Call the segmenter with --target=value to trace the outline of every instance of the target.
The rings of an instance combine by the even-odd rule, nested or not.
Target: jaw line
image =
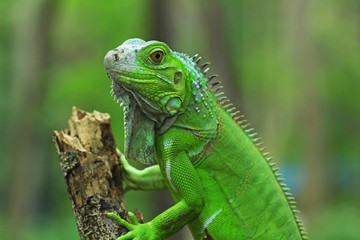
[[[123,73],[130,73],[129,71],[125,71],[121,69],[112,68],[108,68],[106,71],[109,78],[112,82],[112,88],[111,93],[117,103],[120,103],[120,106],[123,106],[124,114],[124,118],[125,136],[134,125],[134,119],[130,116],[134,116],[135,111],[140,111],[151,121],[155,122],[155,128],[162,132],[166,131],[172,124],[178,116],[178,114],[171,116],[158,110],[139,95],[132,90],[126,87],[124,83],[114,79],[118,75],[126,77]],[[154,77],[164,80],[161,76],[154,74],[148,73],[150,74],[142,74]],[[140,81],[140,79],[133,78],[134,81]]]
[[[110,72],[115,72],[121,76],[125,78],[129,77],[121,73],[133,73],[131,72],[125,72],[122,70],[112,68],[109,72],[108,70],[107,73],[109,78],[112,82],[112,90],[111,92],[114,97],[115,101],[120,102],[121,107],[122,106],[128,106],[131,104],[136,104],[144,114],[148,116],[149,119],[157,123],[158,123],[150,113],[155,113],[160,114],[156,108],[156,107],[152,106],[152,104],[147,101],[139,94],[134,90],[130,89],[121,81],[116,80],[114,75]],[[134,82],[138,81],[142,81],[146,79],[140,79],[132,78],[131,80],[133,80]],[[146,75],[154,77],[158,77],[154,74],[149,74],[144,74],[142,75]],[[127,96],[126,100],[125,100],[124,96]],[[128,99],[133,98],[130,100]]]

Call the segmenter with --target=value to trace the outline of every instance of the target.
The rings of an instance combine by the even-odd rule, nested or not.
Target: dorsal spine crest
[[[206,67],[211,63],[207,62],[199,66],[201,58],[197,53],[195,56],[191,58],[192,63],[192,67],[197,74],[201,74],[206,80],[208,89],[210,89],[216,96],[221,107],[231,114],[233,120],[238,126],[242,128],[244,132],[248,135],[268,163],[283,192],[287,199],[289,206],[291,209],[302,237],[304,239],[308,239],[306,235],[307,234],[305,230],[301,220],[297,217],[298,210],[296,210],[296,203],[295,199],[289,191],[290,190],[285,183],[281,183],[286,179],[281,178],[282,174],[277,172],[279,169],[276,164],[271,162],[272,158],[269,153],[264,151],[267,147],[262,146],[263,144],[260,137],[257,137],[258,133],[254,132],[254,128],[250,128],[251,123],[248,123],[246,119],[243,119],[244,115],[240,114],[240,111],[236,111],[236,109],[230,101],[224,94],[221,90],[223,88],[220,81],[213,82],[211,81],[219,75],[212,75],[206,79],[205,75],[209,70],[210,68]],[[205,88],[205,85],[194,84],[197,91],[201,91],[200,88]],[[197,81],[198,75],[194,74],[194,81]],[[199,111],[198,107],[196,111]]]
[[[301,220],[297,217],[298,210],[296,210],[296,203],[295,199],[289,191],[290,190],[285,183],[281,183],[286,179],[281,178],[282,174],[277,172],[279,169],[276,165],[276,163],[272,163],[272,156],[269,157],[269,152],[265,152],[266,147],[263,147],[263,142],[258,142],[262,139],[259,137],[255,137],[258,135],[255,131],[253,134],[254,128],[249,128],[251,123],[248,123],[246,119],[242,119],[245,115],[240,115],[240,111],[236,111],[236,109],[230,101],[224,94],[223,92],[219,92],[222,88],[220,81],[209,83],[219,75],[212,75],[207,78],[208,86],[214,93],[216,95],[221,106],[231,114],[235,123],[244,130],[249,137],[254,143],[265,159],[268,163],[283,192],[287,199],[290,208],[291,208],[302,238],[304,239],[308,239],[307,234]],[[207,68],[202,73],[202,68],[203,69],[210,64],[209,63],[205,63],[199,67],[200,71],[204,76],[210,70]],[[197,66],[201,59],[197,54],[196,57],[194,55],[193,60]]]

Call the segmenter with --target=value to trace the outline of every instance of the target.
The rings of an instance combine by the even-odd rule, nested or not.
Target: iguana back
[[[296,223],[297,219],[292,210],[295,207],[289,201],[293,201],[293,197],[289,196],[288,200],[276,177],[273,172],[273,169],[255,145],[252,138],[239,126],[233,122],[231,115],[227,111],[221,110],[220,117],[223,125],[219,132],[219,136],[211,150],[203,158],[201,162],[196,168],[204,188],[205,203],[205,207],[200,217],[200,223],[206,222],[208,232],[216,239],[301,239],[301,234]],[[239,229],[239,231],[232,231],[228,229]],[[225,228],[222,226],[230,226]]]

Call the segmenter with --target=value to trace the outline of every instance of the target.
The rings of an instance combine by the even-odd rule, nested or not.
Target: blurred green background
[[[73,104],[86,111],[110,112],[118,146],[123,149],[123,122],[122,110],[109,95],[110,83],[103,68],[103,58],[106,52],[130,38],[156,39],[167,42],[173,50],[191,55],[198,53],[213,64],[210,72],[219,74],[227,94],[258,131],[273,154],[295,195],[311,239],[360,239],[360,28],[360,0],[280,0],[276,1],[242,0],[233,1],[199,0],[120,0],[96,1],[74,0],[0,0],[0,132],[0,239],[24,240],[41,239],[79,239],[67,192],[52,141],[52,131],[66,128]],[[129,209],[140,208],[148,221],[172,204],[166,191],[151,193],[129,193],[126,197]],[[186,230],[171,239],[191,239]]]

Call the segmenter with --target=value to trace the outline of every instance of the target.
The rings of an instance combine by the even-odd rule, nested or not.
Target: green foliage
[[[358,206],[358,202],[354,203],[337,203],[329,205],[324,206],[317,210],[314,214],[313,218],[308,223],[311,229],[313,239],[322,240],[330,240],[345,239],[354,240],[359,238],[360,234],[360,230],[358,227],[359,223],[359,219],[358,217],[360,213]]]

